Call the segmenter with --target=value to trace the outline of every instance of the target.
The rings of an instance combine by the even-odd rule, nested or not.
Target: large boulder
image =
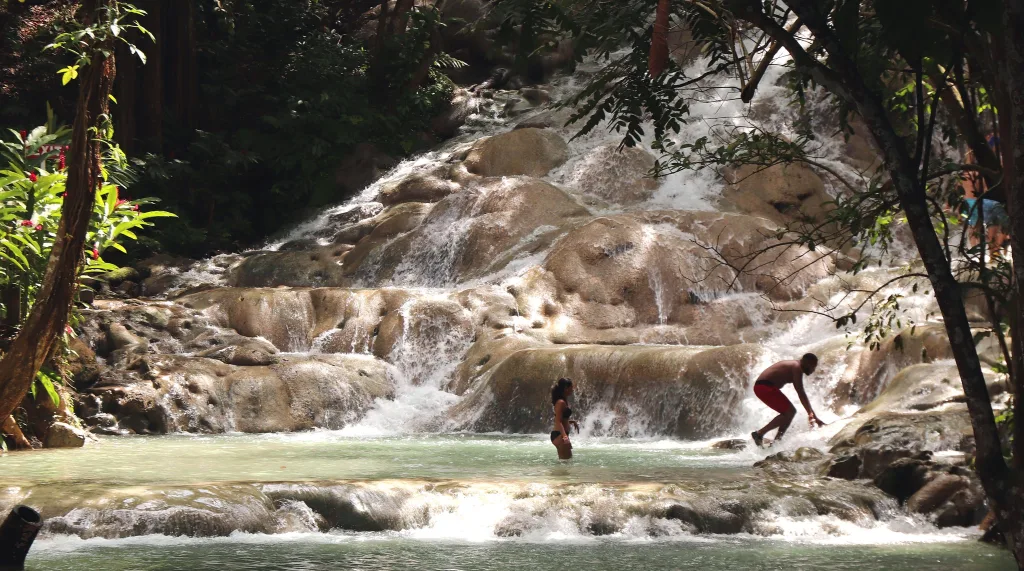
[[[333,288],[303,289],[279,288],[265,289],[221,288],[189,295],[180,299],[181,304],[201,312],[204,317],[222,327],[233,329],[245,337],[266,339],[281,351],[301,352],[313,349],[324,353],[343,352],[369,352],[383,319],[399,310],[414,293],[406,290],[392,289],[366,290]],[[228,345],[219,341],[218,346]]]
[[[727,174],[726,179],[729,184],[722,193],[722,200],[740,212],[764,217],[779,225],[803,222],[819,222],[824,220],[832,199],[825,190],[823,180],[808,166],[798,163],[787,165],[776,165],[766,168],[750,165],[740,167]]]
[[[47,429],[43,442],[44,447],[49,448],[75,448],[84,446],[86,442],[87,436],[83,430],[64,422],[55,422]]]
[[[272,287],[282,285],[297,287],[318,287],[343,285],[344,278],[340,261],[343,251],[339,251],[335,248],[315,248],[311,250],[268,252],[258,252],[247,256],[245,260],[231,271],[230,284],[237,287]]]
[[[731,413],[747,395],[751,381],[747,370],[764,354],[759,346],[741,345],[714,349],[679,347],[629,346],[562,346],[529,348],[516,351],[490,370],[470,395],[452,409],[450,416],[454,427],[472,431],[539,432],[550,430],[553,414],[548,396],[551,384],[560,377],[572,378],[577,389],[573,406],[575,418],[590,425],[595,433],[622,436],[638,434],[663,434],[685,439],[705,439],[731,427]],[[643,411],[641,423],[634,411]]]
[[[564,163],[568,157],[568,146],[558,134],[548,130],[525,128],[512,131],[476,141],[463,162],[470,173],[486,177],[523,175],[537,177],[542,177],[554,168]]]
[[[238,367],[203,358],[164,355],[151,357],[149,367],[152,380],[141,380],[122,386],[111,387],[97,386],[90,391],[99,402],[99,411],[116,417],[120,428],[138,433],[197,432],[284,432],[319,428],[338,429],[357,421],[372,407],[376,399],[391,398],[394,392],[394,368],[369,356],[344,355],[284,356],[275,365]]]
[[[643,149],[632,147],[621,149],[614,145],[603,145],[592,150],[574,164],[569,184],[583,193],[596,196],[603,200],[614,203],[628,205],[641,203],[650,198],[654,190],[658,188],[659,182],[650,175],[655,165],[655,157]]]
[[[202,311],[211,319],[223,327],[228,327],[247,337],[263,337],[281,351],[305,351],[309,349],[316,334],[313,327],[316,315],[308,289],[245,289],[223,288],[190,295],[178,300],[185,306]]]
[[[516,256],[534,251],[552,241],[559,233],[562,226],[574,219],[588,214],[587,210],[560,189],[541,180],[525,177],[498,179],[486,179],[438,202],[417,228],[395,239],[380,243],[362,242],[346,259],[346,272],[351,272],[357,284],[378,285],[389,281],[402,285],[434,286],[459,282],[467,278],[485,275],[503,267]],[[362,262],[352,261],[358,256]]]
[[[563,237],[550,252],[543,267],[547,274],[534,274],[534,281],[546,282],[550,303],[557,306],[553,313],[569,315],[585,326],[600,329],[635,326],[639,324],[692,324],[702,319],[701,311],[694,310],[691,305],[704,304],[730,291],[762,292],[775,299],[789,299],[799,296],[809,286],[831,271],[833,262],[825,256],[809,264],[805,249],[792,247],[770,248],[777,243],[777,228],[762,218],[706,212],[651,211],[596,218]],[[713,310],[737,327],[753,324],[742,311],[729,311],[719,307]],[[755,269],[737,276],[731,268],[742,266]],[[545,290],[545,283],[533,283],[530,288],[541,291]]]
[[[845,341],[836,350],[834,355],[822,356],[823,363],[829,360],[841,360],[845,367],[845,372],[832,392],[836,404],[868,404],[874,399],[897,378],[915,385],[924,377],[928,377],[940,369],[930,368],[907,368],[913,365],[934,363],[953,359],[953,354],[944,326],[939,323],[923,323],[907,328],[886,340],[875,350],[864,347],[849,348]],[[959,379],[954,370],[946,370],[930,381],[942,378],[943,387],[951,388],[952,392],[943,397],[932,396],[930,400],[923,400],[899,405],[915,410],[923,410],[941,405],[944,400],[956,398],[961,394]],[[992,336],[978,342],[977,350],[982,357],[998,358],[999,350],[997,342]],[[933,388],[919,390],[920,395],[932,394]]]
[[[452,193],[458,191],[460,187],[457,183],[443,178],[434,173],[417,173],[404,178],[393,184],[386,185],[380,192],[379,201],[386,206],[408,202],[427,203],[437,202]]]
[[[397,163],[395,159],[380,150],[371,143],[364,143],[357,146],[354,151],[345,157],[336,169],[335,180],[339,191],[342,196],[350,196],[361,190],[379,178]]]

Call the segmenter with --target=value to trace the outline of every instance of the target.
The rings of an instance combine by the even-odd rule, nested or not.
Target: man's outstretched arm
[[[794,381],[794,385],[801,403],[807,412],[809,421],[812,425],[816,424],[823,427],[824,423],[819,419],[818,419],[811,406],[803,386],[802,377]]]

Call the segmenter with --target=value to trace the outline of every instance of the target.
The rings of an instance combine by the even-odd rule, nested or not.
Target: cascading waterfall
[[[471,327],[452,327],[453,322],[447,315],[428,312],[424,314],[415,313],[416,307],[425,305],[440,306],[461,314],[466,311],[441,295],[411,299],[401,307],[403,329],[388,357],[398,371],[396,381],[396,398],[389,400],[382,400],[358,424],[344,428],[342,434],[353,436],[364,436],[419,433],[438,429],[438,417],[459,399],[444,389],[451,375],[472,342],[473,332]]]
[[[813,350],[829,358],[827,371],[807,382],[808,394],[825,421],[843,419],[862,405],[837,397],[837,388],[847,380],[870,307],[861,308],[851,331],[837,330],[829,317],[805,312],[830,304],[845,312],[861,301],[846,281],[875,282],[911,259],[903,255],[857,277],[828,275],[787,298],[769,299],[758,284],[737,279],[729,291],[709,278],[697,246],[739,225],[718,198],[727,184],[712,170],[676,172],[622,204],[596,191],[595,185],[618,183],[628,169],[600,171],[620,136],[600,129],[568,142],[567,161],[538,178],[539,197],[574,215],[540,221],[500,243],[510,253],[462,274],[469,239],[507,238],[481,208],[491,194],[520,188],[522,175],[460,181],[460,190],[424,208],[426,215],[414,230],[385,235],[338,288],[275,287],[226,289],[248,254],[217,256],[183,272],[168,297],[185,292],[194,313],[176,320],[210,319],[221,338],[236,330],[273,339],[280,354],[254,349],[243,362],[191,363],[192,368],[163,374],[156,363],[147,382],[166,389],[158,401],[168,419],[184,401],[191,428],[208,409],[233,403],[226,411],[228,431],[254,416],[284,415],[302,428],[344,428],[286,433],[259,425],[248,434],[105,440],[78,463],[28,465],[18,459],[0,461],[0,508],[25,500],[54,506],[43,544],[48,553],[81,553],[66,535],[110,539],[116,548],[165,543],[175,548],[231,542],[258,548],[270,541],[346,544],[358,537],[380,541],[393,556],[441,541],[561,546],[574,541],[599,550],[606,540],[629,551],[640,544],[714,543],[725,533],[739,538],[736,549],[765,536],[788,542],[876,545],[959,541],[977,534],[959,527],[943,532],[866,483],[816,478],[817,462],[845,421],[812,432],[799,418],[786,441],[770,451],[713,449],[711,440],[747,434],[774,416],[748,391],[754,377],[771,363]],[[388,212],[380,193],[404,180],[456,167],[479,139],[511,131],[512,119],[502,115],[510,93],[469,97],[470,117],[460,136],[403,163],[359,194],[291,230],[260,249],[280,256],[334,246],[337,233]],[[795,137],[788,90],[778,83],[784,67],[772,66],[762,81],[756,109],[739,102],[734,79],[715,78],[697,94],[677,140],[687,142],[757,125]],[[547,388],[561,374],[579,381],[573,406],[582,428],[573,463],[557,464],[545,433],[552,423]],[[864,174],[843,160],[844,149],[829,131],[825,106],[813,115],[821,163],[851,182]],[[907,319],[923,323],[932,318],[929,297],[904,283],[881,292],[902,295]],[[585,61],[576,72],[547,86],[556,99],[577,90],[599,64]],[[296,377],[292,368],[308,365],[319,374],[313,397],[302,391],[315,380]],[[605,225],[599,239],[572,247],[574,236],[594,225]],[[803,459],[753,468],[752,464],[778,452]],[[183,343],[176,357],[197,359],[212,350]],[[81,501],[69,506],[61,494],[70,480]],[[952,456],[954,445],[944,435],[928,441]],[[108,469],[128,459],[134,469],[112,476]],[[254,379],[280,380],[274,389],[253,388]],[[137,535],[190,536],[194,539],[126,539]],[[569,140],[575,128],[556,125],[550,129]],[[515,119],[528,120],[553,111],[542,108]],[[389,248],[406,247],[396,264]],[[758,226],[739,242],[762,236]],[[168,465],[167,458],[186,457],[191,461]],[[617,282],[616,270],[635,272]],[[453,565],[442,559],[421,568]],[[720,267],[725,282],[738,277]]]

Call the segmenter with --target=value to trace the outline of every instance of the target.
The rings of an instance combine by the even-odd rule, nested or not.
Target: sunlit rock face
[[[552,103],[578,87],[578,77],[562,83],[496,92],[494,86],[460,90],[449,115],[437,118],[437,128],[455,135],[451,141],[400,164],[345,204],[333,206],[259,249],[198,262],[154,260],[142,286],[163,300],[97,304],[83,335],[75,376],[96,427],[108,432],[265,431],[361,426],[401,431],[448,430],[543,432],[551,426],[550,383],[564,375],[579,382],[573,410],[593,434],[708,438],[752,430],[768,420],[750,412],[769,414],[751,395],[752,380],[771,362],[813,351],[821,355],[821,367],[809,384],[815,406],[844,415],[877,399],[882,410],[917,410],[886,392],[917,364],[942,365],[951,353],[940,324],[928,323],[935,305],[903,283],[895,286],[912,316],[872,352],[860,340],[867,309],[849,335],[820,313],[852,311],[871,291],[888,283],[909,259],[853,275],[846,272],[864,245],[837,252],[795,244],[786,227],[823,222],[835,194],[876,161],[863,136],[839,137],[826,114],[812,121],[830,158],[828,171],[803,164],[676,173],[659,180],[651,177],[657,156],[647,140],[623,149],[619,135],[598,130],[581,138],[564,125],[573,112]],[[680,143],[742,118],[754,125],[785,130],[796,118],[771,76],[761,83],[768,95],[750,109],[727,102],[725,108],[693,102],[707,125],[685,124]],[[693,62],[696,46],[682,29],[672,40],[681,62]],[[981,346],[985,358],[997,358],[992,342]]]
[[[823,220],[832,200],[826,191],[823,179],[809,167],[800,163],[786,165],[777,165],[766,168],[753,166],[744,166],[729,172],[726,178],[730,183],[721,196],[723,203],[741,212],[766,218],[781,225],[797,221],[813,222]]]
[[[116,418],[120,429],[142,434],[176,432],[286,432],[319,428],[340,428],[359,420],[375,399],[394,396],[393,370],[385,363],[368,356],[348,355],[321,355],[317,356],[281,356],[275,364],[262,366],[235,366],[211,359],[180,356],[154,356],[145,361],[145,378],[115,386],[99,384],[89,392],[96,397],[87,415],[110,414]]]
[[[470,173],[486,177],[497,177],[523,175],[541,177],[566,161],[568,157],[568,147],[563,139],[553,131],[533,128],[523,128],[482,139],[475,143],[463,162]]]
[[[750,382],[745,373],[746,368],[760,357],[758,346],[742,345],[712,349],[682,347],[604,346],[565,346],[524,348],[514,352],[488,372],[473,394],[452,409],[452,421],[457,427],[477,431],[540,432],[551,426],[551,399],[536,398],[549,390],[553,378],[573,378],[578,406],[591,412],[596,431],[620,436],[650,433],[670,434],[683,439],[707,438],[723,428],[713,419],[723,419],[723,414],[737,406],[744,396]]]

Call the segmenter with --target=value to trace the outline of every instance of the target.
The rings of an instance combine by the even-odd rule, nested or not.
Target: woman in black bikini
[[[554,429],[551,433],[551,442],[557,449],[559,459],[572,459],[572,447],[569,437],[569,426],[574,426],[579,434],[579,426],[577,421],[569,419],[572,413],[568,405],[567,398],[573,394],[573,384],[571,380],[566,378],[560,378],[551,388],[551,398],[554,410]]]

